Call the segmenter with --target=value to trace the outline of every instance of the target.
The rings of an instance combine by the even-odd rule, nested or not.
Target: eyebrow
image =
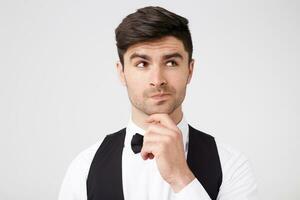
[[[135,58],[141,58],[147,60],[151,60],[150,56],[149,56],[145,54],[134,53],[130,56],[130,60],[134,59]],[[163,58],[164,60],[172,58],[179,58],[183,60],[183,56],[179,53],[175,52],[177,53],[174,53],[163,55]]]
[[[136,53],[134,53],[130,56],[130,60],[131,60],[135,58],[141,58],[147,60],[151,60],[151,59],[148,55]]]
[[[183,56],[179,53],[173,53],[171,54],[167,54],[163,56],[163,59],[178,58],[182,59],[183,61]]]

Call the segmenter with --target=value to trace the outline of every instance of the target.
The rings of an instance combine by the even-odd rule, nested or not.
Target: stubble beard
[[[165,94],[166,93],[171,93],[172,97],[169,97],[172,99],[168,99],[154,103],[152,101],[150,98],[151,94],[156,93],[151,91],[144,91],[143,96],[142,100],[139,100],[138,97],[134,97],[128,93],[129,99],[131,103],[131,105],[135,107],[138,110],[147,115],[158,114],[158,113],[162,114],[162,113],[171,115],[182,103],[185,97],[186,91],[186,86],[176,99],[176,90],[173,88],[164,89],[160,89],[157,91],[163,90]]]

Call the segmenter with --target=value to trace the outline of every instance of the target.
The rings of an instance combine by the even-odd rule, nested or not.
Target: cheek
[[[127,84],[127,88],[129,96],[131,96],[131,98],[138,99],[142,98],[143,96],[144,88],[144,84],[141,79],[133,78],[126,80]]]
[[[133,85],[131,86],[139,85],[143,84],[143,83],[145,79],[143,77],[142,79],[142,74],[138,73],[133,69],[127,69],[127,71],[125,73],[125,77],[128,84]]]
[[[187,80],[187,76],[182,76],[183,75],[179,76],[173,76],[173,77],[170,81],[170,86],[175,93],[175,97],[176,99],[180,99],[184,98],[186,91]]]
[[[145,84],[141,78],[140,79],[134,78],[135,79],[128,80],[127,83],[130,88],[135,91],[137,91],[137,93],[143,91],[144,87],[145,89]]]
[[[183,75],[177,76],[173,75],[175,76],[171,76],[170,79],[170,83],[172,87],[174,87],[179,93],[179,90],[181,90],[186,87],[187,83],[188,76],[187,78],[187,76],[181,76]]]

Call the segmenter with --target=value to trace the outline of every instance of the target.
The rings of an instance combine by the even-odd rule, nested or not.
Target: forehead
[[[183,57],[187,57],[187,53],[182,42],[178,39],[172,36],[167,36],[160,39],[152,41],[143,42],[135,44],[129,47],[124,55],[125,60],[127,56],[128,59],[132,54],[137,53],[142,54],[146,54],[151,57],[152,56],[157,56],[164,55],[168,53],[178,53],[182,55]]]

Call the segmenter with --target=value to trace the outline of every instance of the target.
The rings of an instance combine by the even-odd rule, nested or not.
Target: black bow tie
[[[145,136],[138,134],[140,133],[136,133],[132,138],[131,143],[131,147],[133,151],[135,154],[140,153],[143,145],[143,137]]]

